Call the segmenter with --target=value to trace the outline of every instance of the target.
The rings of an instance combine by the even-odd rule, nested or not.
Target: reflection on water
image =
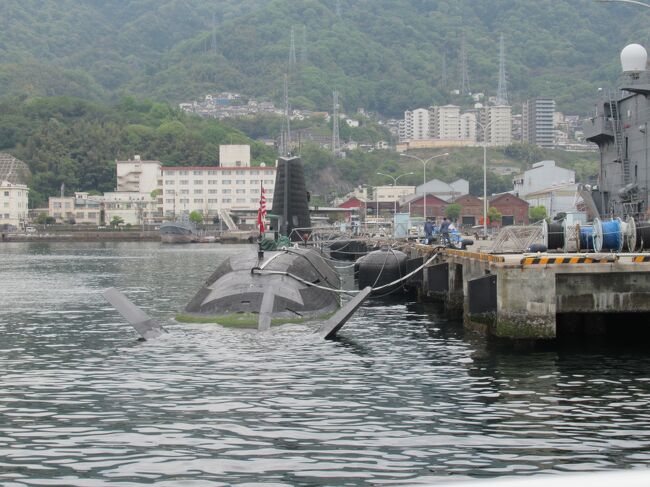
[[[208,325],[182,325],[169,321],[223,258],[243,250],[243,246],[161,246],[157,244],[40,244],[2,244],[0,250],[0,482],[4,485],[125,485],[144,484],[201,486],[250,482],[315,485],[425,482],[453,476],[491,476],[638,466],[650,464],[650,359],[644,353],[556,351],[515,353],[491,350],[433,307],[395,302],[370,303],[344,328],[339,339],[328,343],[317,339],[308,325],[289,325],[263,334]],[[164,322],[171,333],[153,342],[136,342],[134,333],[98,294],[109,285],[119,288],[151,315]]]

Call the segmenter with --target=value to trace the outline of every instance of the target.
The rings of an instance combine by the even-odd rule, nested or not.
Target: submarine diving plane
[[[336,271],[316,248],[286,247],[272,251],[264,251],[250,250],[229,258],[218,267],[176,318],[178,322],[214,323],[226,326],[254,327],[263,332],[273,325],[315,321],[322,322],[317,331],[324,339],[332,338],[370,294],[371,288],[367,286],[341,308],[340,293],[340,279]],[[271,231],[299,240],[298,232],[308,231],[311,225],[302,162],[299,157],[279,157],[273,203]],[[148,316],[115,288],[105,290],[103,295],[146,341],[165,333],[164,328]]]

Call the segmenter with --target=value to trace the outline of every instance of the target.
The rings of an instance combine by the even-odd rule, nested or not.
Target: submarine
[[[306,190],[302,160],[297,156],[278,157],[273,206],[270,215],[271,229],[276,237],[283,237],[284,245],[260,237],[257,250],[252,249],[230,257],[218,266],[198,290],[183,310],[176,317],[176,321],[190,323],[212,323],[224,326],[251,328],[265,331],[276,325],[309,322],[321,322],[315,331],[326,339],[332,338],[371,293],[370,287],[361,290],[342,307],[341,295],[347,292],[342,290],[339,274],[318,249],[291,244],[305,239],[311,228],[308,203],[309,196]],[[111,288],[104,291],[103,295],[146,341],[167,332],[164,328],[148,316],[118,290]]]

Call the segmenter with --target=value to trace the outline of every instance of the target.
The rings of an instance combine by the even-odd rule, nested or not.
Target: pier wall
[[[421,299],[442,301],[449,312],[461,313],[466,328],[500,338],[548,340],[557,337],[557,314],[579,314],[590,317],[595,314],[630,313],[640,317],[647,315],[650,322],[650,262],[634,256],[592,255],[586,258],[565,257],[533,258],[521,254],[515,255],[499,256],[455,250],[442,250],[434,263],[424,269],[420,292]],[[431,255],[431,248],[421,248],[421,252]]]

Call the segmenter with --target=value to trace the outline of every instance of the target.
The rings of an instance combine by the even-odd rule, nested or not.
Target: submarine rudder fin
[[[150,340],[168,332],[163,327],[132,302],[122,293],[114,288],[109,288],[102,292],[103,296],[118,312],[138,333],[145,340]]]
[[[318,329],[317,333],[324,339],[333,339],[337,333],[369,296],[372,291],[372,287],[368,286],[362,290],[342,307]]]

